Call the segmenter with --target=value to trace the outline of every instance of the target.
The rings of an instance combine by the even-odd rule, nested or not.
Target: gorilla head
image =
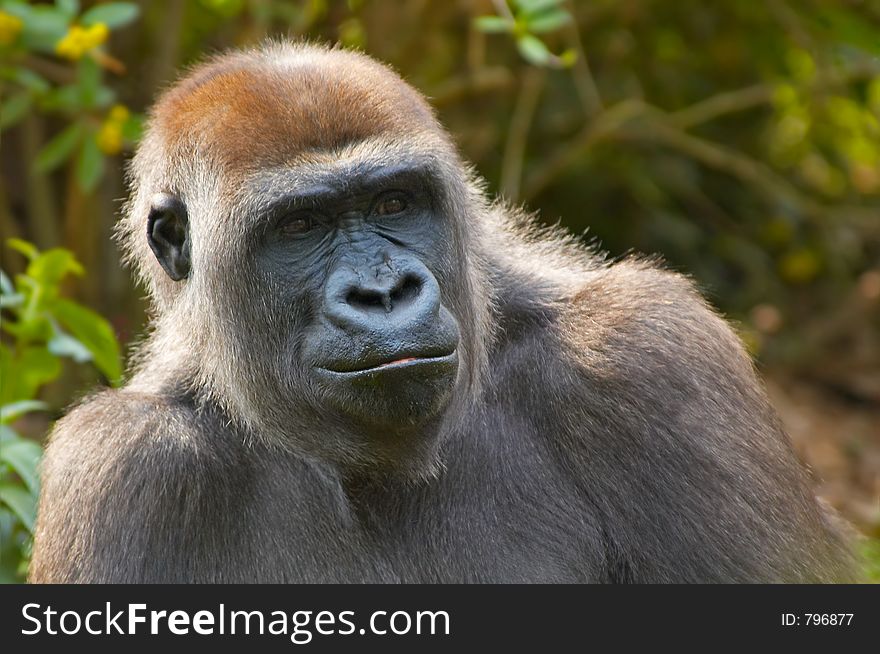
[[[215,60],[175,87],[156,105],[148,132],[132,167],[133,198],[120,232],[127,251],[150,288],[158,310],[158,337],[147,358],[152,376],[162,360],[176,359],[169,369],[190,371],[189,379],[167,379],[169,386],[198,384],[193,394],[215,399],[253,435],[349,466],[391,467],[420,475],[435,468],[440,432],[448,432],[476,392],[491,336],[487,318],[490,302],[475,233],[480,222],[469,215],[486,209],[447,137],[423,99],[386,67],[358,54],[299,46],[279,46]]]

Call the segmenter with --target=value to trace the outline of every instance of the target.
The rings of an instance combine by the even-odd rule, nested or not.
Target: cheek
[[[450,225],[450,221],[445,217],[434,214],[425,214],[417,219],[400,225],[399,233],[395,234],[410,253],[414,255],[424,263],[439,281],[443,277],[456,272],[457,260],[455,255],[456,247],[456,236]]]
[[[434,275],[441,289],[442,294],[447,300],[450,290],[458,287],[465,262],[457,253],[456,246],[450,235],[441,239],[434,240],[421,257],[424,263]]]

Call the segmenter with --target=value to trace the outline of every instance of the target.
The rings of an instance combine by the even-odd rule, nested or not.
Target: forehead
[[[152,133],[162,135],[165,147],[205,150],[225,165],[244,169],[283,165],[307,151],[330,150],[383,134],[414,134],[437,129],[432,112],[421,96],[387,68],[363,56],[341,51],[292,52],[223,58],[199,69],[170,90],[153,110]]]

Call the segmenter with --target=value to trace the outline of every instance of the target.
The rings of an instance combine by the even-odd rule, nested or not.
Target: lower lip
[[[378,365],[376,368],[384,368],[389,367],[396,366],[419,360],[419,357],[407,357]]]
[[[333,376],[349,378],[370,376],[376,373],[387,372],[411,368],[437,366],[447,366],[455,363],[457,359],[457,352],[453,351],[451,354],[435,357],[407,357],[380,364],[376,366],[364,369],[352,371],[336,371],[324,368],[318,368],[322,373],[329,374]]]

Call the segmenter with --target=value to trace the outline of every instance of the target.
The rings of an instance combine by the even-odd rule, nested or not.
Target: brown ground
[[[768,373],[766,377],[767,390],[788,431],[798,454],[812,469],[818,494],[827,500],[862,531],[875,538],[880,538],[880,405],[850,400],[815,384],[780,374]]]

